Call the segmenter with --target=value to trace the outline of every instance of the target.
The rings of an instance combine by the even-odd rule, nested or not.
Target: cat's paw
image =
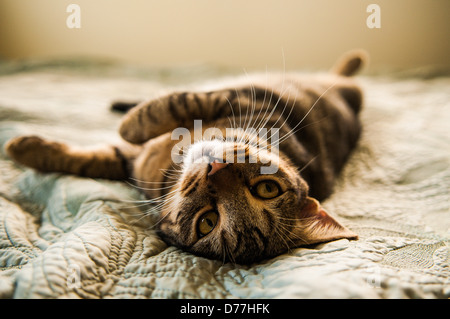
[[[8,155],[17,162],[22,164],[33,168],[42,169],[40,164],[42,159],[48,157],[49,154],[54,154],[61,151],[62,145],[58,143],[52,142],[47,141],[37,136],[21,136],[12,139],[5,144],[5,150]]]
[[[5,144],[5,149],[10,156],[14,158],[19,157],[23,154],[29,152],[38,148],[43,144],[44,140],[37,136],[21,136],[12,139]]]

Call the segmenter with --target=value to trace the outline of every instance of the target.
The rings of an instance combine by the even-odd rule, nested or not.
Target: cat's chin
[[[194,164],[207,164],[211,163],[215,161],[222,162],[225,154],[225,150],[224,143],[218,140],[212,140],[210,141],[199,141],[190,146],[186,156],[184,157],[183,161],[184,167],[188,167]]]
[[[198,141],[191,145],[183,159],[183,166],[186,170],[190,169],[192,165],[218,163],[225,163],[230,164],[234,163],[241,164],[259,164],[261,167],[261,174],[274,174],[277,172],[280,165],[280,155],[278,149],[275,147],[268,149],[264,147],[259,148],[258,146],[251,143],[247,143],[242,141],[224,141],[215,139],[213,140],[206,140]]]

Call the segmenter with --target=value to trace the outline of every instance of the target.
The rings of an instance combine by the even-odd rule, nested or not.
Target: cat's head
[[[308,196],[308,185],[301,177],[296,167],[281,154],[276,154],[270,149],[235,140],[198,141],[190,149],[185,158],[181,177],[176,187],[176,191],[162,212],[162,220],[160,224],[160,233],[167,242],[199,255],[211,258],[239,263],[248,263],[275,256],[288,251],[292,248],[342,238],[356,238],[357,236],[336,221],[325,212],[318,201]],[[264,173],[264,168],[269,166],[276,160],[277,169],[269,173]],[[234,154],[233,160],[223,154],[230,154]]]

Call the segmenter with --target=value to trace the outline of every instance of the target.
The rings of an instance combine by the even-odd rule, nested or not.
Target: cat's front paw
[[[14,158],[19,157],[23,154],[29,152],[37,147],[40,147],[44,141],[43,139],[37,136],[22,136],[11,139],[5,144],[5,149],[10,156]]]
[[[52,142],[47,141],[37,136],[21,136],[12,139],[5,144],[5,150],[8,155],[17,162],[24,165],[34,168],[38,169],[42,169],[40,163],[42,163],[42,159],[47,158],[49,154],[54,154],[61,151],[62,145],[58,143]]]

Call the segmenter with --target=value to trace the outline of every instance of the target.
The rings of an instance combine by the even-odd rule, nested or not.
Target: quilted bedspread
[[[361,115],[364,127],[362,139],[342,173],[334,193],[322,206],[360,236],[358,241],[340,240],[307,248],[298,248],[275,258],[251,265],[240,265],[201,258],[166,244],[160,239],[153,228],[156,218],[144,213],[150,208],[141,205],[142,194],[129,183],[90,179],[58,174],[43,174],[14,164],[1,150],[0,161],[0,298],[446,298],[450,297],[449,237],[450,223],[450,77],[443,74],[412,72],[392,75],[361,76],[360,81],[366,93],[365,105]],[[142,70],[103,64],[74,62],[42,64],[0,64],[0,146],[10,138],[22,134],[35,134],[80,145],[114,142],[119,139],[117,131],[120,115],[109,112],[109,102],[119,99],[140,99],[154,96],[170,88],[222,75],[222,70],[195,66],[174,70]]]

